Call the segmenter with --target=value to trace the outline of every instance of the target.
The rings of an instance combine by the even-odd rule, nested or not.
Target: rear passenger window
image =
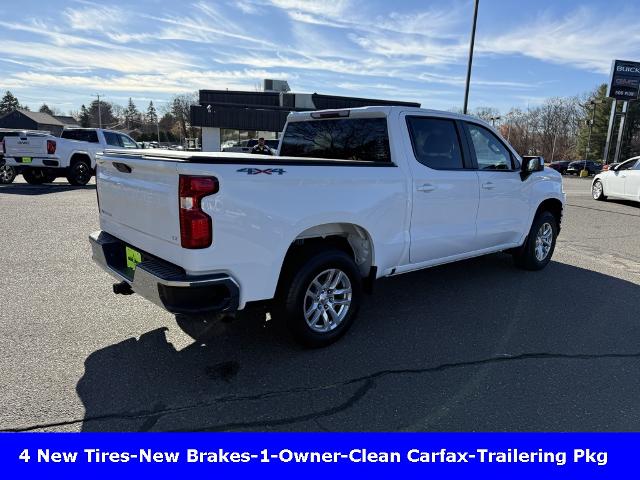
[[[429,168],[441,170],[463,169],[464,168],[458,132],[453,120],[417,117],[407,117],[411,140],[415,156],[418,161]]]
[[[120,140],[120,136],[119,135],[112,132],[103,132],[107,145],[112,146],[119,147],[123,147],[123,145]]]
[[[391,162],[386,118],[360,118],[358,119],[334,119],[294,122],[288,124],[283,137],[280,154],[284,156],[321,158],[365,161],[376,162]]]
[[[478,125],[469,123],[468,128],[475,152],[479,170],[504,170],[511,171],[513,167],[510,153],[502,143],[495,135],[485,128]]]
[[[81,141],[93,143],[99,143],[97,132],[94,130],[64,130],[61,135],[61,138],[78,141]]]

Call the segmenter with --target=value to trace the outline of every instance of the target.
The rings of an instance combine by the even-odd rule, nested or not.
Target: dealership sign
[[[619,100],[637,100],[639,95],[640,85],[640,62],[635,62],[619,60],[614,60],[612,66],[611,74],[609,84],[609,91],[608,96]]]

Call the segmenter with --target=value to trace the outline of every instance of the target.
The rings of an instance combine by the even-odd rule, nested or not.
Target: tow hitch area
[[[113,290],[114,294],[129,295],[134,294],[134,292],[131,287],[129,283],[122,281],[122,282],[113,284]]]

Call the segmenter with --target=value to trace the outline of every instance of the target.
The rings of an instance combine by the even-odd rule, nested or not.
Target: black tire
[[[283,273],[283,278],[279,285],[273,312],[276,318],[284,324],[298,342],[308,347],[315,348],[326,346],[334,342],[347,332],[357,315],[362,297],[362,278],[353,260],[344,251],[333,249],[311,252],[306,256],[293,259]],[[342,276],[339,285],[329,288],[326,293],[315,286],[327,280],[331,271],[338,277],[337,272],[341,272],[348,280],[347,284]],[[339,294],[334,297],[332,292],[344,292],[348,290],[347,285],[351,286],[350,299],[347,299],[348,294]],[[316,302],[313,296],[306,294],[313,290],[317,291],[321,302]],[[336,313],[340,319],[336,324],[331,312]],[[305,316],[305,311],[312,311],[310,321]],[[313,318],[317,312],[319,316],[313,324]],[[348,307],[343,312],[340,307]],[[318,278],[320,283],[313,284]],[[348,305],[340,304],[349,301]],[[320,331],[323,327],[327,331]]]
[[[14,180],[17,174],[16,169],[11,166],[6,165],[2,165],[0,168],[0,184],[11,184]]]
[[[34,168],[25,168],[22,173],[23,177],[28,184],[35,185],[40,185],[46,183],[52,182],[55,178],[44,169]]]
[[[607,199],[606,195],[604,193],[604,188],[602,182],[599,180],[595,180],[597,181],[593,182],[592,189],[592,196],[594,199],[599,201],[603,201]]]
[[[522,269],[531,270],[540,270],[546,266],[550,261],[554,251],[558,232],[557,221],[556,217],[549,211],[541,211],[536,216],[533,221],[531,228],[524,245],[513,252],[513,257],[515,265]],[[546,233],[546,225],[551,228],[550,238],[546,237],[550,242],[549,249],[546,250],[543,239],[539,237],[541,233]],[[541,255],[546,251],[543,258]],[[537,249],[542,246],[542,250]]]
[[[85,160],[78,160],[70,167],[68,172],[67,179],[70,184],[74,186],[83,186],[87,184],[90,180],[93,174],[89,162]]]

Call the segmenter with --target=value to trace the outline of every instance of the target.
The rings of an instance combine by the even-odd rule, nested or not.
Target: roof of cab
[[[387,117],[400,112],[417,115],[442,117],[451,119],[462,120],[469,120],[494,129],[487,122],[479,118],[454,112],[406,106],[369,106],[365,107],[324,110],[297,112],[291,112],[287,120],[292,122],[309,120],[312,119],[314,114],[325,114],[345,112],[349,112],[349,118],[361,118],[381,116]]]

